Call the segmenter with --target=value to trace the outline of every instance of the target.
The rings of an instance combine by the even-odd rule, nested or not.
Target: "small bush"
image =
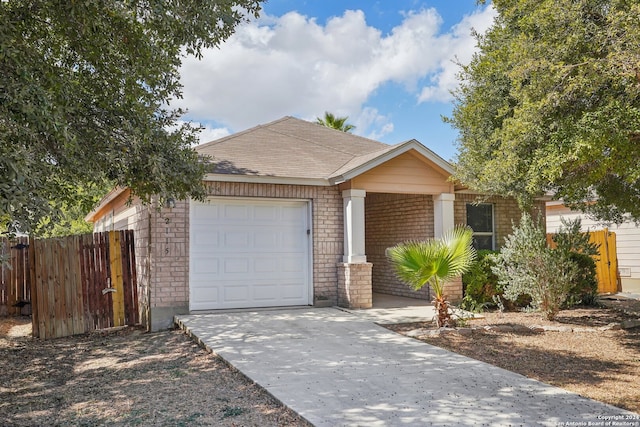
[[[580,231],[582,230],[581,219],[567,220],[562,217],[560,226],[557,233],[553,237],[557,250],[563,251],[570,260],[575,264],[577,271],[565,305],[569,307],[574,305],[581,304],[592,305],[596,303],[598,287],[595,262],[591,256],[599,256],[599,245],[590,242],[589,233]]]
[[[570,252],[568,255],[569,259],[575,264],[577,270],[575,278],[566,302],[566,306],[571,306],[579,304],[591,305],[595,305],[597,301],[598,289],[598,283],[596,277],[596,266],[595,262],[591,256],[580,253]]]
[[[475,312],[480,312],[489,306],[494,305],[494,296],[502,294],[502,289],[499,285],[497,276],[493,273],[492,268],[496,265],[492,256],[498,254],[498,251],[480,250],[477,253],[476,258],[469,271],[462,276],[464,296],[461,306],[463,309]]]

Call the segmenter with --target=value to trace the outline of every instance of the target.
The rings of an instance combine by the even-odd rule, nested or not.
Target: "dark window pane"
[[[482,249],[492,250],[494,249],[493,244],[493,236],[487,235],[474,235],[473,238],[473,247],[477,250],[484,250]]]
[[[471,227],[474,232],[493,232],[492,204],[481,204],[477,205],[467,204],[467,225]]]

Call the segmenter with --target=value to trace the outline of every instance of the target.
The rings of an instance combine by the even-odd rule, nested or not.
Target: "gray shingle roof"
[[[213,173],[220,174],[248,175],[311,179],[329,179],[345,173],[385,154],[402,144],[392,146],[362,137],[325,127],[318,124],[291,117],[285,117],[278,120],[243,131],[196,147],[198,153],[211,156],[215,165]]]
[[[214,173],[304,178],[327,179],[337,170],[356,157],[369,153],[382,150],[390,146],[385,144],[348,133],[339,131],[292,117],[284,118],[195,147],[197,152],[211,156],[217,164]]]

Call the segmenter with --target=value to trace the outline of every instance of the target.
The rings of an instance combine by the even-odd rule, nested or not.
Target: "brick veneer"
[[[372,307],[372,289],[371,285],[372,263],[337,263],[337,271],[338,305],[349,308],[365,309]]]
[[[387,248],[408,240],[425,240],[434,237],[434,209],[432,195],[409,195],[403,194],[369,193],[365,199],[365,230],[366,238],[365,249],[368,261],[373,262],[372,279],[372,287],[374,292],[396,295],[414,298],[429,299],[429,290],[427,286],[418,291],[414,291],[407,285],[399,281],[395,276],[393,268],[387,259],[385,252]]]
[[[385,254],[386,248],[406,240],[432,238],[434,217],[432,196],[426,195],[413,195],[369,193],[365,199],[366,252],[369,263],[360,264],[342,264],[343,248],[343,200],[338,187],[263,184],[207,182],[208,195],[215,196],[296,199],[312,200],[314,301],[360,308],[371,307],[371,291],[425,299],[429,298],[428,287],[416,292],[397,280]],[[189,254],[189,209],[187,201],[177,201],[174,207],[163,207],[117,204],[111,209],[113,224],[108,224],[104,218],[96,224],[96,229],[135,229],[136,257],[141,317],[143,322],[152,330],[170,327],[174,314],[187,312],[189,303]],[[519,221],[520,211],[516,202],[510,199],[491,197],[486,202],[495,204],[496,238],[500,245],[512,229],[512,221]],[[455,224],[466,223],[466,204],[478,200],[476,195],[457,193],[454,205]],[[461,282],[457,280],[445,285],[445,292],[452,302],[462,297]],[[536,203],[535,211],[544,212],[544,202]]]
[[[454,214],[455,224],[466,224],[466,205],[475,202],[494,204],[494,213],[495,235],[496,249],[499,249],[504,243],[504,239],[513,231],[513,224],[518,224],[521,217],[522,212],[515,199],[495,196],[487,198],[473,194],[469,194],[457,193],[454,204]],[[535,203],[531,213],[534,218],[538,218],[538,213],[542,212],[541,219],[544,228],[544,221],[545,203],[541,201]]]

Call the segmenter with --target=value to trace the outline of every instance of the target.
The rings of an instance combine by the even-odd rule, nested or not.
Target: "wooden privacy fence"
[[[18,277],[11,284],[10,289],[16,288],[24,276],[25,292],[9,299],[8,304],[16,300],[31,304],[32,311],[33,335],[45,339],[84,333],[93,330],[139,323],[137,288],[133,230],[125,230],[49,239],[31,239],[22,245],[29,249],[21,255],[15,255],[7,266],[11,278]],[[13,296],[16,292],[12,290],[6,293]]]
[[[596,266],[596,273],[598,284],[598,293],[616,293],[619,289],[616,235],[606,229],[589,232],[589,241],[599,245],[599,256],[593,256]],[[553,234],[547,234],[547,240],[550,245],[553,243],[552,238]]]
[[[31,313],[29,304],[31,297],[28,252],[28,237],[20,237],[15,239],[0,238],[0,316],[27,314]]]

